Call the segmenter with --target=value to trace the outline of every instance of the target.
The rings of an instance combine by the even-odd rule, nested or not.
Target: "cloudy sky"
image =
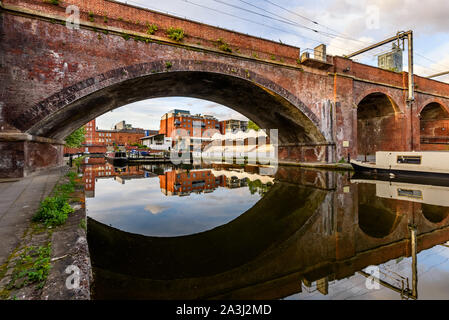
[[[297,46],[303,50],[324,43],[328,45],[328,54],[335,55],[345,54],[394,35],[399,31],[414,30],[415,73],[425,76],[449,70],[449,1],[445,0],[303,0],[171,0],[160,1],[150,0],[123,1],[124,2],[156,10],[217,26]],[[98,121],[99,127],[108,129],[115,123],[121,120],[125,120],[137,127],[156,129],[159,125],[159,120],[163,113],[173,108],[189,109],[194,113],[212,114],[223,120],[230,117],[244,119],[241,115],[228,108],[208,101],[178,98],[163,98],[143,101],[117,109],[100,117]],[[376,65],[377,54],[388,51],[390,44],[353,59],[364,63]],[[437,80],[449,82],[449,76],[437,78]],[[289,20],[285,23],[275,19]],[[404,57],[404,68],[408,60]]]

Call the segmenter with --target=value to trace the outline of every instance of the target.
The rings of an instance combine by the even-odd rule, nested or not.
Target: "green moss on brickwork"
[[[46,3],[54,5],[59,5],[59,0],[43,0],[44,3]]]
[[[220,38],[216,40],[216,43],[218,47],[221,51],[232,53],[232,50],[227,42],[225,42],[225,40],[221,38]]]
[[[182,41],[185,36],[185,34],[182,28],[178,28],[170,27],[167,31],[167,36],[171,39],[178,42]]]
[[[153,24],[151,24],[147,23],[147,28],[146,33],[150,35],[153,35],[157,30],[158,32],[158,28],[157,25]]]

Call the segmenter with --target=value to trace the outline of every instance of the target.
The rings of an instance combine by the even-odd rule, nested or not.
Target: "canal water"
[[[205,164],[200,166],[142,165],[114,166],[103,159],[90,157],[78,162],[78,169],[85,183],[88,239],[94,278],[92,293],[94,299],[300,299],[449,299],[449,186],[412,181],[380,181],[343,172],[283,167],[256,166],[229,164]]]

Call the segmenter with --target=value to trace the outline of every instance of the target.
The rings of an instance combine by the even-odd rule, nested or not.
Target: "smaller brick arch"
[[[432,225],[446,225],[449,217],[449,207],[438,206],[434,205],[430,205],[423,203],[421,206],[421,210],[422,214],[426,221],[430,223]]]
[[[369,96],[373,94],[382,94],[386,96],[389,100],[390,101],[395,112],[401,112],[401,110],[398,103],[393,99],[391,93],[388,89],[389,88],[382,87],[378,86],[380,87],[372,87],[361,92],[357,94],[354,100],[354,104],[358,107],[362,100]]]
[[[403,143],[402,135],[404,134],[402,128],[403,122],[398,121],[398,115],[402,112],[395,101],[391,98],[386,89],[372,88],[364,92],[362,96],[358,97],[357,102],[357,158],[364,160],[374,160],[376,151],[401,150]]]
[[[442,100],[435,98],[431,98],[427,100],[418,108],[417,116],[420,117],[423,110],[427,107],[432,104],[438,104],[448,115],[449,113],[449,108]]]
[[[436,150],[448,150],[449,134],[449,109],[440,99],[429,99],[422,104],[417,115],[419,122],[419,127],[420,149],[429,151]]]
[[[383,208],[379,208],[368,204],[360,205],[358,209],[359,211],[358,222],[359,229],[366,235],[372,238],[381,239],[385,238],[394,233],[398,226],[401,220],[402,216],[398,215],[398,213],[387,210]]]

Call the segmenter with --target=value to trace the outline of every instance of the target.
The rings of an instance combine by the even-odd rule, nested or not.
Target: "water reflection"
[[[88,238],[94,274],[94,298],[186,299],[207,298],[236,299],[406,299],[449,298],[449,220],[448,187],[423,185],[406,182],[351,179],[348,173],[280,167],[274,176],[260,175],[261,168],[230,166],[203,168],[175,168],[141,169],[143,174],[153,174],[148,179],[128,179],[123,186],[130,189],[111,192],[110,201],[115,197],[120,202],[121,194],[138,199],[145,196],[153,206],[151,210],[163,212],[166,208],[156,206],[182,207],[169,223],[153,220],[154,229],[134,216],[151,234],[146,236],[113,226],[90,216],[91,203],[87,202],[90,218],[88,222]],[[168,230],[165,226],[177,222],[187,231],[191,224],[198,231],[197,216],[202,221],[214,221],[200,232],[195,232],[158,236],[158,230]],[[145,188],[140,194],[137,182],[157,181],[155,189]],[[95,193],[98,197],[109,187],[98,179]],[[208,210],[203,211],[208,196],[216,197]],[[125,174],[123,170],[116,175],[124,178]],[[120,207],[125,213],[128,202]],[[111,183],[119,184],[106,174]],[[168,204],[173,198],[180,202]],[[214,220],[217,215],[227,217]],[[374,270],[374,278],[368,278]],[[259,179],[248,179],[253,175]]]
[[[216,170],[212,168],[184,167],[178,167],[151,165],[116,167],[95,157],[90,163],[90,159],[82,166],[86,187],[86,203],[89,217],[105,224],[128,232],[152,236],[177,236],[202,232],[227,223],[234,219],[254,205],[263,195],[273,183],[273,178],[255,173],[244,172],[241,168],[231,168],[227,170]],[[232,203],[227,202],[232,198]]]

